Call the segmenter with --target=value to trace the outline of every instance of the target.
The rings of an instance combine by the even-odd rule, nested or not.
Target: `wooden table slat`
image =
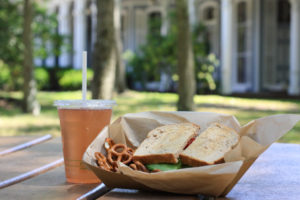
[[[300,199],[300,145],[292,144],[281,144],[275,143],[267,151],[260,156],[254,164],[225,198],[218,199],[241,199],[245,200],[268,199]],[[5,188],[0,190],[0,197],[6,197],[6,199],[62,199],[76,199],[98,186],[98,184],[69,184],[65,182],[64,167],[61,166],[23,182]],[[9,178],[14,174],[19,174],[22,170],[26,172],[29,168],[33,170],[37,166],[42,166],[42,163],[49,163],[62,157],[61,138],[56,138],[46,142],[1,158],[0,161],[0,180],[6,177],[2,174],[9,174]],[[197,195],[181,195],[158,192],[148,192],[136,190],[115,189],[98,198],[102,200],[120,199],[125,200],[134,199],[189,199],[213,199]],[[90,196],[90,198],[96,198],[96,196]]]
[[[31,141],[41,136],[0,136],[0,151],[2,151],[8,149],[26,142]]]
[[[27,142],[25,143],[20,144],[16,146],[14,146],[10,148],[6,149],[2,151],[0,151],[0,157],[8,155],[17,151],[24,150],[22,149],[28,148],[35,145],[39,144],[48,140],[52,138],[52,137],[53,136],[48,134],[43,136]]]
[[[23,181],[33,177],[44,173],[50,170],[60,166],[63,165],[64,161],[62,157],[61,159],[55,161],[41,167],[30,171],[7,180],[0,182],[0,189],[4,188],[9,186]]]
[[[62,153],[61,138],[55,138],[43,143],[27,148],[4,157],[0,157],[0,182],[9,179],[38,168],[48,164],[57,160],[63,157]]]
[[[6,197],[6,199],[22,200],[26,199],[35,200],[42,200],[40,199],[47,200],[73,200],[81,196],[99,185],[97,184],[73,184],[67,183],[65,178],[64,171],[64,166],[60,166],[43,174],[14,185],[5,188],[0,190],[0,197]]]

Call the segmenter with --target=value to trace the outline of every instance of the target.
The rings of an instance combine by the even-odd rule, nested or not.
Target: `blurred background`
[[[51,134],[59,136],[60,132],[57,111],[53,104],[54,99],[81,99],[81,81],[82,51],[88,51],[88,98],[101,99],[113,99],[117,101],[118,106],[114,107],[114,119],[126,113],[154,110],[168,111],[179,110],[190,110],[225,113],[235,115],[242,125],[254,119],[274,114],[287,113],[300,114],[300,0],[123,0],[0,0],[0,135]],[[300,143],[300,126],[298,126],[280,139],[280,142]]]

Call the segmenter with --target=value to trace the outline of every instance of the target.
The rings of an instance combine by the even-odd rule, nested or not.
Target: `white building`
[[[300,95],[300,0],[189,0],[190,22],[194,24],[201,22],[205,24],[208,30],[210,51],[216,54],[221,61],[220,74],[223,94],[229,94],[235,92],[262,92],[266,91],[281,92],[285,91],[292,95]],[[50,10],[58,13],[59,19],[59,32],[73,36],[73,53],[61,55],[59,61],[61,66],[73,66],[79,69],[81,62],[81,53],[84,49],[91,53],[96,35],[96,10],[95,0],[51,0],[48,6]],[[122,0],[121,26],[124,51],[128,49],[135,51],[146,40],[148,18],[160,16],[162,20],[161,34],[165,34],[168,29],[167,13],[174,5],[174,0]],[[46,62],[50,65],[54,63],[54,58],[48,58]]]

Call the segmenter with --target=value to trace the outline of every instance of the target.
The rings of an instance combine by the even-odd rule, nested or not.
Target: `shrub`
[[[5,63],[0,59],[0,89],[7,90],[18,90],[22,89],[23,82],[22,73],[22,68],[20,65],[10,66]]]
[[[46,68],[41,67],[37,67],[36,69],[35,67],[34,73],[37,85],[38,90],[46,90],[50,88],[50,84],[51,84],[49,81],[49,73]]]
[[[20,66],[14,67],[10,67],[1,61],[0,62],[0,89],[7,90],[22,90],[23,81],[22,76],[22,69]],[[41,90],[49,89],[49,84],[50,86],[49,79],[49,75],[47,69],[39,67],[40,68],[35,68],[34,73],[34,74],[36,81],[37,87],[40,91]]]
[[[34,68],[34,74],[38,90],[55,90],[71,90],[77,90],[81,89],[82,81],[82,75],[81,70],[74,69],[70,68],[55,68],[39,67]],[[23,81],[22,76],[22,67],[18,66],[11,68],[7,65],[0,59],[0,89],[5,90],[22,90]],[[93,76],[93,72],[91,69],[87,69],[87,83],[89,88]],[[54,82],[53,79],[58,80],[58,85],[56,86],[57,83]]]
[[[0,60],[0,89],[6,89],[8,86],[10,77],[10,73],[8,68],[3,61]]]
[[[81,70],[71,69],[65,69],[67,70],[62,70],[58,72],[60,74],[56,74],[60,77],[59,80],[59,85],[61,90],[76,90],[81,89],[82,85],[82,74]],[[93,76],[93,72],[91,69],[87,69],[87,86],[89,87]]]
[[[0,52],[1,62],[3,61],[6,65],[0,64],[0,89],[13,90],[18,90],[22,89],[23,81],[23,72],[22,74],[24,55],[24,46],[22,41],[23,25],[23,16],[19,14],[22,10],[23,4],[23,0],[0,0]],[[69,44],[71,38],[67,35],[58,34],[57,28],[58,26],[57,14],[50,12],[38,3],[34,3],[32,7],[34,15],[32,23],[32,33],[34,37],[33,44],[33,52],[36,57],[41,58],[43,63],[45,64],[46,58],[50,56],[58,56],[65,52],[69,52],[71,48]],[[58,86],[57,82],[51,80],[51,78],[55,77],[55,73],[50,74],[48,69],[46,69],[50,78],[48,78],[49,82],[51,83],[51,87],[49,87],[50,84],[46,84],[47,76],[45,70],[43,73],[40,68],[36,73],[38,73],[37,80],[39,89],[53,89],[52,86]],[[41,80],[39,77],[40,73],[42,74]],[[55,48],[49,48],[49,45],[53,47]]]

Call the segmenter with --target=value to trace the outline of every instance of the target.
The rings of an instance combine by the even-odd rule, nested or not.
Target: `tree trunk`
[[[34,115],[38,115],[40,112],[40,106],[36,98],[37,91],[36,86],[34,75],[33,57],[32,42],[32,32],[31,27],[33,15],[33,5],[31,1],[32,0],[24,0],[24,13],[23,32],[24,54],[23,74],[24,78],[23,97],[23,111],[26,112],[30,112],[34,114]]]
[[[92,95],[93,99],[111,99],[113,92],[115,80],[116,66],[115,40],[114,19],[114,0],[98,0],[97,3],[98,12],[97,15],[97,38],[94,50],[93,59],[93,64],[94,74],[92,86]]]
[[[125,65],[122,58],[122,52],[123,48],[121,36],[121,0],[115,0],[114,16],[115,18],[115,33],[116,39],[115,37],[116,43],[116,57],[117,61],[116,70],[116,89],[118,93],[121,93],[125,91],[126,87],[126,70]]]
[[[181,111],[185,110],[188,111],[194,110],[194,103],[193,98],[195,93],[196,85],[195,80],[194,61],[194,57],[192,45],[192,40],[190,31],[188,11],[188,4],[187,0],[176,0],[176,9],[178,28],[177,46],[178,48],[177,56],[178,60],[178,73],[179,79],[178,92],[179,98],[177,106],[177,109]]]

